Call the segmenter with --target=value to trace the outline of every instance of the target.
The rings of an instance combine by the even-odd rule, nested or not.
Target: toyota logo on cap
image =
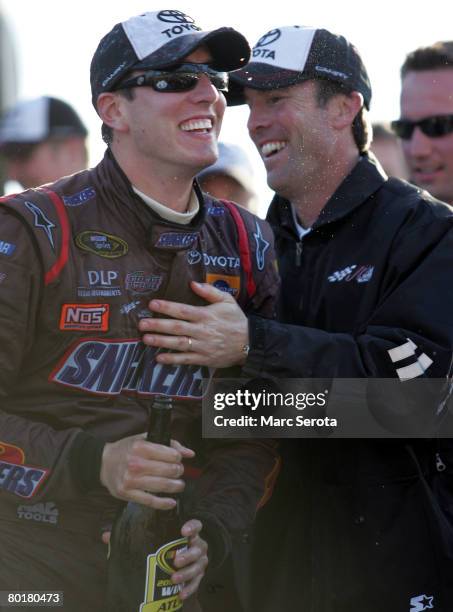
[[[166,10],[158,12],[158,19],[164,22],[171,23],[187,23],[194,24],[194,19],[180,11],[174,10]]]
[[[280,29],[275,29],[270,31],[261,37],[258,41],[255,46],[255,48],[259,47],[263,47],[271,44],[275,42],[280,38],[281,34],[281,33]]]

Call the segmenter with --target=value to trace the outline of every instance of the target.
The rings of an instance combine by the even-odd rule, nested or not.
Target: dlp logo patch
[[[61,313],[59,329],[65,331],[108,331],[109,308],[109,304],[64,304]]]

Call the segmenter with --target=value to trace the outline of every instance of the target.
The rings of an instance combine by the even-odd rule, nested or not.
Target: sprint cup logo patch
[[[0,490],[9,492],[24,498],[32,498],[47,476],[50,471],[47,470],[25,465],[25,455],[23,450],[18,447],[6,443],[0,442]]]
[[[109,304],[63,304],[60,319],[59,329],[63,331],[108,331],[109,308]]]
[[[75,241],[77,247],[83,250],[105,258],[112,259],[124,256],[128,251],[128,244],[122,239],[116,236],[100,231],[83,231],[76,236]]]
[[[206,367],[194,365],[181,365],[177,366],[160,364],[156,361],[156,356],[162,349],[145,346],[139,339],[110,340],[93,338],[80,340],[66,354],[49,377],[49,381],[92,394],[115,395],[122,393],[133,393],[139,396],[146,396],[161,394],[184,399],[201,399],[203,392],[203,379],[210,379],[213,373]]]

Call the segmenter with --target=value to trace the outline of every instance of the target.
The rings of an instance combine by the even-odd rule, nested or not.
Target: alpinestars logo
[[[203,393],[202,384],[203,380],[211,377],[210,369],[200,366],[182,366],[164,365],[157,362],[155,357],[162,350],[146,346],[137,339],[109,340],[85,339],[75,344],[63,358],[49,377],[49,381],[90,393],[110,396],[122,393],[133,393],[139,396],[148,396],[158,394],[168,395],[177,398],[201,399]]]
[[[256,233],[253,234],[256,244],[256,257],[257,267],[261,272],[264,268],[265,262],[265,254],[270,245],[268,241],[263,238],[261,228],[256,220]]]
[[[36,205],[32,202],[26,201],[25,205],[30,211],[34,216],[34,223],[35,227],[40,228],[44,231],[51,245],[52,249],[55,249],[53,233],[52,231],[56,226],[52,221],[48,219],[42,210]]]
[[[423,594],[410,599],[410,603],[411,607],[409,612],[422,612],[429,609],[434,609],[433,602],[434,597]]]

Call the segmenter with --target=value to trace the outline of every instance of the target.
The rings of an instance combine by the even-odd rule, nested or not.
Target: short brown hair
[[[440,41],[426,47],[421,47],[408,54],[401,68],[401,76],[403,79],[409,71],[419,71],[436,69],[453,68],[453,41]]]
[[[352,125],[352,131],[354,139],[360,153],[365,153],[369,148],[372,136],[372,131],[370,122],[368,118],[368,113],[363,104],[360,110],[354,119]],[[337,95],[342,94],[347,96],[351,94],[354,90],[349,87],[339,83],[325,79],[316,79],[317,87],[317,102],[322,107],[326,105],[329,100]]]

